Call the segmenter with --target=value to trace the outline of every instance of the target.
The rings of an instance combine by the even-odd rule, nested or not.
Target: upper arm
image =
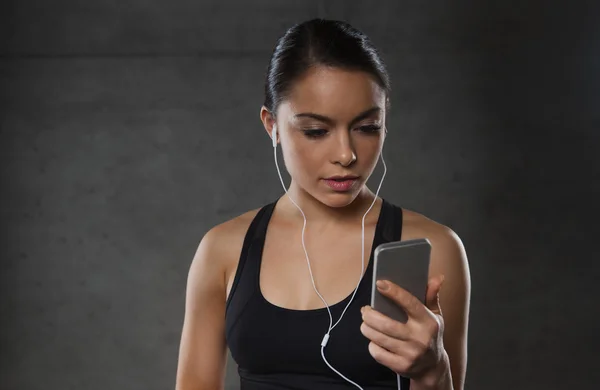
[[[226,363],[226,343],[224,334],[226,293],[224,260],[220,257],[218,240],[219,236],[218,230],[214,228],[204,236],[199,245],[190,267],[187,282],[185,312],[179,352],[176,385],[176,390],[193,389],[223,389]]]
[[[467,345],[471,282],[468,262],[465,250],[461,240],[456,233],[444,226],[435,236],[432,247],[432,276],[443,274],[445,278],[439,294],[439,301],[444,321],[444,327],[443,342],[449,358],[454,390],[462,390],[464,386],[467,362]]]

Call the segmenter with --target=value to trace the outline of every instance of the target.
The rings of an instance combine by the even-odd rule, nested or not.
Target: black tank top
[[[283,308],[270,303],[263,296],[259,287],[259,273],[267,227],[277,201],[262,207],[248,227],[231,291],[226,304],[226,339],[233,358],[237,362],[241,390],[278,390],[282,389],[315,390],[323,389],[332,390],[357,388],[330,369],[322,359],[320,344],[329,326],[329,316],[326,308],[310,310],[296,310]],[[392,370],[374,360],[368,350],[369,341],[360,331],[361,320],[360,307],[369,305],[372,283],[374,249],[381,243],[400,240],[402,228],[402,209],[384,200],[376,226],[369,263],[353,300],[339,324],[331,331],[330,338],[324,352],[326,359],[334,368],[366,390],[385,389],[397,389],[397,376]],[[342,301],[330,306],[334,325],[351,298],[351,294]],[[409,390],[409,379],[401,377],[402,390]]]

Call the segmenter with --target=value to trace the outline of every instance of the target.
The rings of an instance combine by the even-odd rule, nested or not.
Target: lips
[[[326,180],[334,180],[339,181],[350,180],[354,180],[358,178],[358,177],[354,175],[350,175],[342,176],[337,175],[335,176],[334,176],[326,178]]]
[[[353,175],[340,176],[334,176],[324,179],[325,183],[333,190],[337,192],[346,192],[350,190],[355,184],[358,180],[358,177]]]

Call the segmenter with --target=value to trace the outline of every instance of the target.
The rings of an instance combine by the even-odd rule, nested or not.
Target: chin
[[[338,208],[345,207],[353,203],[360,193],[360,189],[344,192],[332,192],[322,195],[317,198],[324,204],[330,207],[334,208]]]

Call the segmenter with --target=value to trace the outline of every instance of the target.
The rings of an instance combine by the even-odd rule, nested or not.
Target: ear
[[[276,121],[274,117],[270,111],[264,106],[262,106],[260,112],[260,118],[266,131],[271,139],[272,139],[273,127]]]

